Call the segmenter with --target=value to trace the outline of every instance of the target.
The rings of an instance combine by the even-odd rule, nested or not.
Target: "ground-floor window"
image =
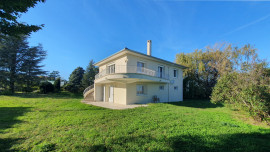
[[[159,90],[164,90],[164,85],[160,85],[162,86],[159,86]]]
[[[142,95],[146,94],[146,90],[144,89],[147,88],[143,85],[136,85],[137,95]]]

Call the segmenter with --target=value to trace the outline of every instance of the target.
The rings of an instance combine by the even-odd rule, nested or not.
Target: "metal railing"
[[[86,93],[90,90],[94,88],[94,84],[92,85],[91,85],[88,87],[83,91],[83,95],[85,95],[85,93]]]
[[[132,66],[120,65],[116,65],[114,68],[114,69],[108,67],[105,69],[101,71],[96,75],[95,74],[95,79],[98,79],[105,76],[110,74],[125,73],[135,73],[147,75],[166,79],[170,78],[166,75],[163,71],[163,73],[157,72],[157,71],[142,67]]]

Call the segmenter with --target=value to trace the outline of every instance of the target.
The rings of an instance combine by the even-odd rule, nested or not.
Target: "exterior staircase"
[[[94,102],[94,85],[92,85],[88,87],[84,90],[83,94],[85,103],[86,102]]]

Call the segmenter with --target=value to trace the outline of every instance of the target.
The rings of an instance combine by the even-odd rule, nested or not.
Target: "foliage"
[[[83,76],[82,83],[83,87],[85,88],[93,84],[94,84],[95,76],[98,72],[98,68],[94,66],[94,62],[92,59],[89,63],[89,65],[87,67],[85,72]]]
[[[61,88],[61,80],[62,79],[58,78],[54,81],[54,86],[55,92],[59,92]]]
[[[44,25],[38,25],[40,26],[34,25],[30,25],[23,23],[18,22],[18,18],[20,17],[22,13],[26,13],[27,12],[29,8],[35,7],[38,2],[45,2],[45,0],[1,0],[0,3],[0,33],[2,33],[6,35],[14,36],[18,36],[22,34],[25,35],[30,35],[31,32],[35,32],[41,29]]]
[[[176,63],[178,63],[187,66],[188,68],[184,70],[184,79],[183,86],[184,98],[201,99],[207,99],[210,97],[213,88],[217,82],[219,77],[230,72],[237,71],[242,68],[241,62],[243,62],[252,55],[256,53],[256,49],[248,45],[243,46],[242,48],[234,47],[230,44],[217,44],[212,47],[208,47],[204,50],[196,50],[192,53],[181,53],[176,55]]]
[[[54,92],[54,88],[53,84],[52,84],[49,82],[42,82],[40,85],[40,93],[47,94],[47,93]]]
[[[39,75],[45,74],[45,72],[40,68],[44,67],[40,63],[45,59],[46,53],[43,49],[41,45],[36,46],[32,47],[28,46],[27,37],[25,36],[18,38],[17,37],[5,36],[5,38],[1,39],[0,44],[0,73],[1,77],[0,79],[1,83],[5,89],[9,88],[12,93],[14,93],[16,87],[26,88],[26,91],[32,90],[31,87],[38,84],[39,79]]]
[[[78,93],[83,91],[84,89],[82,85],[82,81],[84,73],[84,71],[82,67],[77,67],[71,74],[69,78],[69,80],[66,86],[65,85],[65,90],[66,90],[73,93]]]
[[[59,71],[52,71],[48,76],[48,80],[55,81],[56,79],[60,77]]]
[[[245,61],[242,66],[243,68],[241,72],[237,72],[229,73],[223,76],[219,79],[217,84],[214,88],[211,98],[211,102],[216,103],[226,103],[232,105],[238,109],[243,109],[256,119],[261,121],[263,120],[270,121],[270,77],[267,73],[266,66],[266,62],[258,63],[257,61],[247,62]]]
[[[146,107],[141,107],[133,109],[119,110],[106,109],[81,103],[82,96],[74,96],[65,92],[60,94],[49,94],[45,95],[37,94],[31,94],[11,96],[0,96],[0,122],[5,122],[0,124],[0,146],[2,151],[36,151],[43,150],[66,151],[187,151],[234,151],[257,152],[269,151],[270,132],[269,128],[261,127],[245,123],[241,120],[235,119],[232,111],[226,107],[212,104],[208,101],[186,101],[177,103],[169,104],[164,103],[150,104]]]
[[[160,100],[155,94],[152,98],[153,103],[157,103],[161,101]]]

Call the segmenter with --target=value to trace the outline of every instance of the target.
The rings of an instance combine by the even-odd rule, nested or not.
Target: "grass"
[[[165,103],[151,104],[147,107],[123,110],[111,110],[80,103],[81,97],[65,93],[66,94],[37,95],[33,94],[9,96],[0,96],[0,151],[105,151],[208,151],[269,151],[270,147],[270,129],[266,127],[251,125],[241,120],[235,118],[231,110],[221,105],[216,105],[212,104],[208,101],[188,101],[170,104]]]

